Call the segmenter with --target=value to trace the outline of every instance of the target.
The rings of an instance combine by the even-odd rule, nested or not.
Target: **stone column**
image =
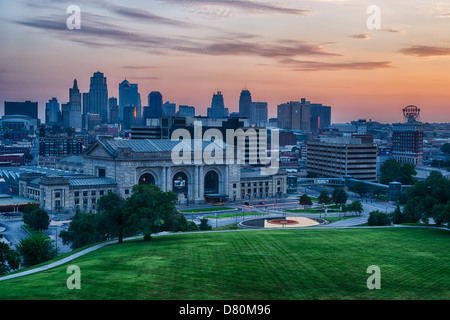
[[[165,192],[167,191],[166,180],[166,167],[161,167],[160,181],[160,186],[162,191]]]
[[[172,187],[171,171],[171,167],[167,167],[166,170],[167,172],[166,177],[166,181],[167,191],[171,191],[173,190]]]
[[[199,191],[199,176],[198,178],[199,172],[199,168],[197,165],[194,168],[193,181],[193,199],[192,199],[194,203],[197,203],[198,199]]]
[[[229,194],[229,170],[228,165],[225,165],[224,175],[223,179],[224,187],[224,194],[228,195],[230,200],[231,198],[232,200],[232,195]]]
[[[199,202],[203,202],[204,200],[204,180],[203,169],[203,165],[200,165],[199,168],[199,182],[198,184],[199,192],[198,199],[199,197]]]

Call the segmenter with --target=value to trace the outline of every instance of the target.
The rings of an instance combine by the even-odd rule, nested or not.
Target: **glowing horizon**
[[[237,112],[240,91],[246,87],[251,93],[253,101],[268,101],[269,117],[276,117],[277,105],[290,101],[306,100],[332,106],[332,123],[339,123],[362,119],[391,123],[402,121],[402,108],[413,104],[420,108],[422,122],[450,122],[450,41],[442,30],[450,30],[450,5],[440,1],[413,0],[409,1],[383,1],[325,0],[318,1],[298,0],[271,1],[263,0],[191,0],[187,1],[171,0],[135,1],[94,0],[64,1],[45,0],[38,3],[30,0],[14,1],[0,0],[0,17],[2,52],[0,85],[1,115],[4,101],[39,101],[39,116],[43,119],[45,103],[55,96],[61,104],[67,102],[70,88],[76,78],[81,92],[88,92],[91,75],[99,69],[107,77],[109,97],[118,97],[118,84],[124,79],[138,84],[143,107],[147,104],[147,95],[152,91],[161,91],[164,101],[195,106],[197,114],[205,115],[214,91],[222,91],[226,107],[232,112]],[[68,5],[78,5],[81,10],[81,30],[67,30]],[[365,10],[373,3],[381,8],[381,28],[372,30],[365,24],[370,15]]]

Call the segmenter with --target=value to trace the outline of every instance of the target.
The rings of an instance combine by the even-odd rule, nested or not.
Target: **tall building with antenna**
[[[207,116],[211,118],[228,118],[229,114],[228,108],[225,108],[224,99],[221,91],[217,91],[217,92],[213,94],[212,102],[211,103],[211,107],[207,109]]]

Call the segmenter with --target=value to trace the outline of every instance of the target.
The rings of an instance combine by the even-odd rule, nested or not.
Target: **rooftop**
[[[209,145],[213,143],[217,145],[217,147],[223,147],[225,150],[225,143],[222,141],[213,141],[215,142],[208,141],[191,139],[184,141],[174,141],[167,139],[138,139],[134,140],[126,139],[120,139],[104,138],[97,141],[114,155],[119,148],[131,148],[131,152],[169,152],[173,151],[176,147],[180,148],[182,146],[185,151],[190,147],[192,151],[194,151],[197,143],[201,143],[202,149],[203,150]]]
[[[116,185],[116,183],[112,178],[104,177],[98,178],[100,177],[89,177],[85,178],[69,178],[70,187],[71,186],[97,186],[112,185]]]

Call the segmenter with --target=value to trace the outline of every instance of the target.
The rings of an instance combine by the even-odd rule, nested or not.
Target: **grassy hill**
[[[156,237],[151,242],[131,241],[123,244],[106,247],[81,257],[67,264],[40,273],[0,282],[0,299],[231,299],[235,300],[252,299],[450,299],[450,233],[442,230],[411,228],[354,229],[327,229],[275,230],[178,234]],[[74,264],[81,268],[81,290],[70,290],[66,288],[67,267]],[[369,265],[378,265],[381,270],[381,290],[367,290],[366,282],[369,275],[366,271]]]

